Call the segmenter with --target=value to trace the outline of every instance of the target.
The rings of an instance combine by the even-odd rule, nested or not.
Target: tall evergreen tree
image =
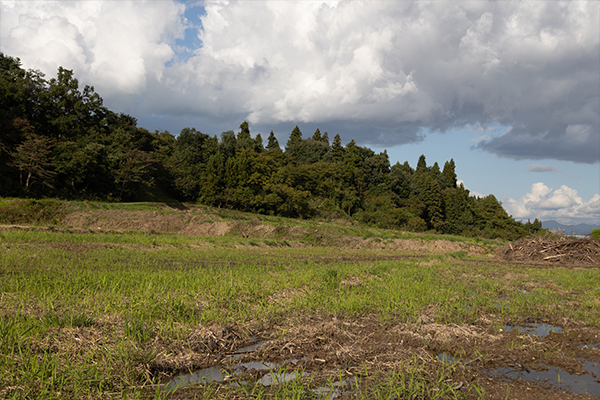
[[[237,138],[239,140],[246,140],[251,138],[249,127],[249,123],[247,121],[243,121],[240,126],[240,131]]]
[[[292,131],[286,146],[286,150],[288,149],[287,148],[292,146],[302,141],[302,134],[297,124],[294,129]]]
[[[424,154],[422,154],[419,158],[416,169],[415,173],[424,173],[428,171],[427,163],[426,162],[426,158]]]
[[[320,141],[322,140],[322,136],[320,130],[317,128],[315,132],[312,137],[312,139],[316,141]]]
[[[413,168],[410,165],[408,161],[405,161],[402,165],[402,171],[406,177],[410,180],[414,174],[415,172]]]
[[[281,151],[279,143],[272,129],[268,137],[267,147],[267,150],[272,151],[277,150]]]
[[[420,195],[421,200],[425,205],[425,218],[429,228],[438,229],[441,227],[443,220],[443,199],[438,182],[430,175],[426,175],[424,182],[424,187]]]
[[[256,136],[255,140],[254,138],[255,144],[255,151],[260,152],[262,152],[264,149],[262,136],[259,132]]]
[[[299,148],[302,142],[302,134],[297,124],[291,133],[288,141],[285,148],[285,152],[295,158],[298,156]]]
[[[442,172],[445,184],[447,185],[446,187],[456,188],[457,186],[457,176],[455,170],[455,163],[453,159],[452,159],[448,162],[447,160],[445,164],[444,163],[444,168]]]
[[[244,121],[240,126],[240,131],[237,137],[236,147],[239,149],[246,149],[250,148],[258,151],[257,144],[255,140],[251,136],[248,122]]]
[[[334,162],[339,162],[343,160],[344,158],[345,150],[342,144],[341,138],[339,134],[336,134],[333,140],[331,147],[331,152],[332,158]]]

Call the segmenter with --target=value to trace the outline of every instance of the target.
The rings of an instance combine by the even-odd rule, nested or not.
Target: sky
[[[54,77],[59,66],[73,70],[81,86],[93,85],[110,110],[130,114],[146,129],[179,133],[183,127],[193,127],[212,136],[228,130],[238,131],[240,123],[247,119],[253,135],[260,133],[264,139],[272,129],[283,146],[296,124],[307,138],[318,128],[332,137],[339,132],[344,144],[351,140],[380,152],[386,150],[392,163],[408,161],[414,168],[421,153],[430,165],[454,159],[458,177],[475,196],[495,195],[510,215],[519,220],[557,220],[564,224],[590,223],[600,225],[600,2],[596,1],[336,1],[94,1],[0,1],[0,52],[20,58],[24,68],[43,71],[48,79]]]

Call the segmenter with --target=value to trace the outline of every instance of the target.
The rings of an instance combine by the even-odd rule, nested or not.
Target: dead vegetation
[[[528,261],[570,265],[575,264],[582,266],[600,266],[600,241],[585,239],[579,239],[564,237],[559,238],[561,239],[551,240],[536,238],[528,238],[522,239],[513,244],[509,244],[503,251],[499,253],[502,258],[508,261],[512,261],[527,262]]]

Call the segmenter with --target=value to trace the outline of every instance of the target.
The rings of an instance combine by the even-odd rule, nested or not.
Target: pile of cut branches
[[[540,261],[553,263],[570,264],[577,264],[589,266],[600,266],[600,241],[596,240],[561,237],[560,239],[552,240],[537,238],[524,238],[510,245],[499,255],[506,260],[513,261]]]

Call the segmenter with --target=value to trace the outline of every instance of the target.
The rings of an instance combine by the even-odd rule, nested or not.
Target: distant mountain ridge
[[[563,231],[568,235],[586,235],[590,234],[592,230],[597,228],[600,226],[581,223],[576,225],[567,225],[561,224],[553,219],[549,221],[542,221],[542,228],[552,230],[550,231],[555,231],[559,229]]]

